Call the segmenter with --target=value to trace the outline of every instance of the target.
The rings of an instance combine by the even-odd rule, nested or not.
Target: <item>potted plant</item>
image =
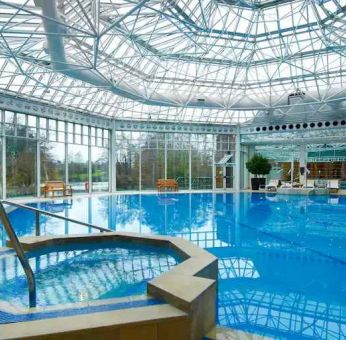
[[[268,175],[271,169],[271,165],[266,157],[263,156],[258,154],[256,154],[247,162],[246,163],[246,167],[249,172],[255,176],[254,178],[251,178],[251,184],[252,190],[258,190],[260,186],[265,185],[265,178],[263,177],[257,177],[260,176]]]

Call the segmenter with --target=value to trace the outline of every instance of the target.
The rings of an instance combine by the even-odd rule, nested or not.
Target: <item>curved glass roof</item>
[[[0,2],[0,89],[25,96],[34,97],[68,107],[121,118],[228,123],[243,122],[255,116],[257,112],[275,109],[283,110],[289,104],[287,95],[298,92],[303,95],[302,101],[316,105],[341,101],[346,98],[346,50],[346,0],[131,0],[13,0]]]

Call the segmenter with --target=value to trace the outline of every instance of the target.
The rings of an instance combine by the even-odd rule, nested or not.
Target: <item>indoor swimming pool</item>
[[[86,197],[32,204],[30,205],[53,213],[114,230],[176,236],[184,238],[206,249],[219,259],[218,324],[224,326],[279,338],[345,339],[346,332],[346,196],[282,196],[274,194],[250,193],[194,193],[190,194],[136,195],[118,195]],[[91,232],[88,228],[49,217],[41,216],[40,225],[40,235],[73,234]],[[35,231],[34,214],[30,211],[15,209],[8,214],[19,236],[34,235]],[[139,292],[142,288],[140,281],[135,281],[130,291]],[[70,259],[65,254],[60,260],[68,266]],[[169,257],[172,267],[177,262],[173,257]],[[138,262],[146,271],[146,263]],[[2,244],[6,241],[2,230]],[[117,255],[110,250],[110,257]]]

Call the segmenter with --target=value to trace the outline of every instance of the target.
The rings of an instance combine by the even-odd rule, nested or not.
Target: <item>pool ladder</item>
[[[36,283],[34,274],[27,258],[19,240],[11,224],[3,204],[9,205],[35,212],[35,235],[40,237],[40,214],[46,215],[63,220],[74,223],[86,226],[92,229],[95,229],[101,232],[110,232],[111,230],[107,228],[100,227],[92,224],[79,221],[69,218],[62,216],[57,215],[49,212],[20,204],[4,200],[0,202],[0,219],[10,240],[13,247],[26,275],[28,283],[29,297],[29,307],[36,307]]]
[[[16,254],[19,259],[24,271],[27,278],[28,283],[29,297],[29,304],[30,308],[32,307],[36,307],[36,283],[34,274],[28,260],[25,255],[24,251],[14,230],[11,224],[2,202],[0,202],[0,219],[11,242]]]

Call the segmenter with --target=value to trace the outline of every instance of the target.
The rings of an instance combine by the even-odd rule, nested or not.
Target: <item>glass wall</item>
[[[166,134],[167,144],[167,178],[171,179],[175,179],[178,183],[180,189],[189,189],[189,185],[190,177],[189,173],[190,155],[190,134]]]
[[[167,150],[167,178],[176,180],[178,184],[180,189],[189,189],[189,150]]]
[[[88,192],[89,175],[88,164],[89,159],[88,158],[88,147],[84,145],[79,145],[70,144],[68,147],[68,181],[72,188],[74,192]]]
[[[110,152],[110,134],[109,130],[86,125],[7,111],[2,111],[0,146],[2,137],[5,158],[6,176],[1,178],[6,188],[7,196],[11,197],[18,196],[43,194],[38,192],[46,181],[61,180],[72,185],[75,192],[110,191],[110,170],[115,168],[116,178],[116,190],[155,190],[157,179],[174,179],[178,182],[180,189],[212,189],[214,160],[230,149],[230,140],[234,141],[234,137],[206,134],[120,131],[116,131],[112,156]],[[114,163],[110,165],[110,158]]]
[[[109,191],[109,150],[106,148],[96,147],[92,147],[91,152],[92,179],[92,191]]]
[[[213,185],[213,173],[214,157],[217,152],[224,154],[234,149],[234,136],[223,135],[222,139],[217,139],[216,135],[208,134],[166,133],[142,132],[116,131],[116,158],[117,180],[117,190],[139,190],[156,189],[156,181],[161,178],[174,179],[178,182],[180,189],[189,189],[191,184],[191,189],[212,189]],[[232,178],[232,174],[230,174],[230,181]]]
[[[164,169],[165,167],[164,163],[165,153],[164,149],[150,149],[143,148],[141,151],[141,180],[142,190],[152,189],[156,189],[156,183],[158,179],[162,179],[165,177],[165,173]]]
[[[57,142],[51,142],[47,142],[40,145],[41,169],[41,183],[44,183],[45,181],[58,180],[66,181],[65,174],[65,144]]]
[[[3,167],[2,158],[2,151],[3,145],[2,147],[3,141],[2,137],[0,137],[0,172],[2,175],[2,165]],[[2,196],[3,181],[3,177],[1,174],[0,179],[0,199]],[[1,128],[1,123],[0,125],[0,130]]]
[[[213,135],[204,135],[193,134],[191,137],[191,177],[192,175],[191,184],[191,189],[212,189],[213,185],[213,152],[214,150]]]
[[[116,155],[116,178],[117,190],[139,190],[140,166],[140,133],[136,132],[117,132]]]
[[[156,189],[156,183],[158,179],[165,179],[165,133],[153,133],[149,132],[147,133],[141,133],[141,143],[140,141],[141,149],[141,189],[145,190],[152,189],[150,190]]]
[[[89,177],[94,183],[91,189],[97,191],[109,190],[109,141],[110,135],[108,130],[74,123],[8,111],[1,111],[3,127],[1,131],[0,142],[5,140],[6,177],[1,176],[0,185],[2,181],[6,180],[6,192],[8,197],[33,195],[41,195],[38,191],[46,181],[57,180],[69,181],[77,192],[89,191]],[[89,160],[89,154],[93,155]]]
[[[6,192],[8,197],[20,196],[35,195],[36,191],[36,157],[37,143],[35,140],[31,140],[24,138],[20,138],[6,137],[6,180],[7,188]]]

